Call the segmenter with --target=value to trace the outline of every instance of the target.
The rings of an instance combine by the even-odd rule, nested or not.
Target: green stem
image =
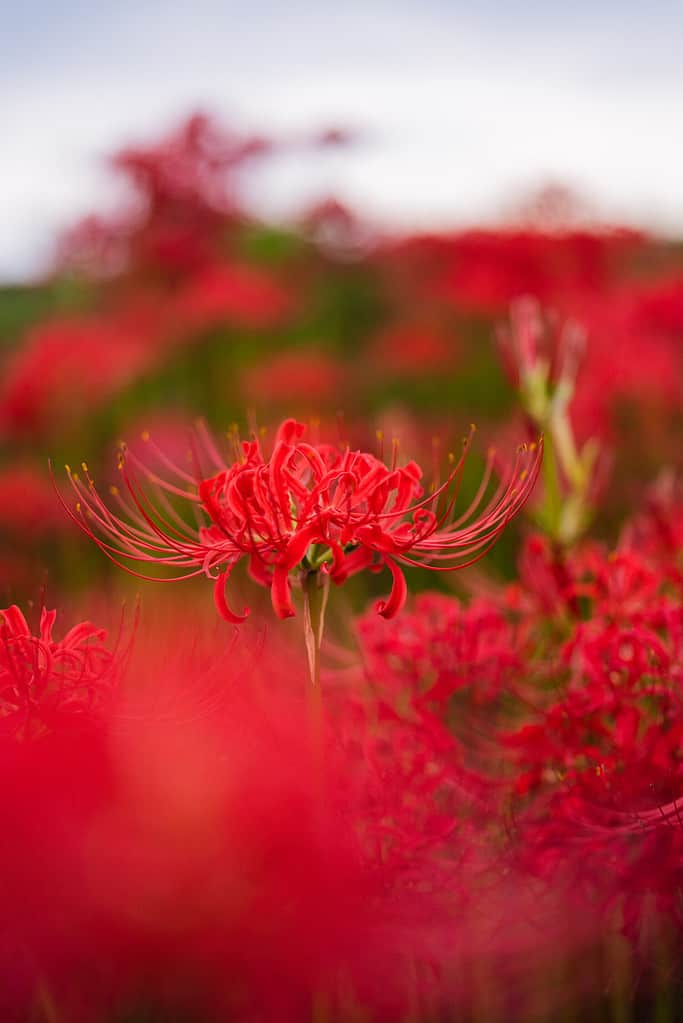
[[[562,504],[557,460],[553,438],[551,429],[545,434],[542,471],[545,489],[544,500],[543,517],[547,530],[553,539],[558,539]]]

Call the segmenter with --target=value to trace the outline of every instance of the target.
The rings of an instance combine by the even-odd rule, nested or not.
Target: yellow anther
[[[87,463],[84,460],[81,464],[82,470],[87,476],[89,470],[88,469]]]
[[[143,430],[141,434],[141,438],[143,442],[148,442],[150,439],[150,435],[149,431],[145,429],[146,430]]]
[[[77,502],[75,507],[77,512],[80,513],[82,509],[81,502],[79,502],[81,501]]]
[[[70,466],[69,464],[65,464],[65,468],[68,475],[70,476],[72,475],[72,471]]]
[[[453,452],[449,452],[448,455],[448,460],[449,464],[454,464],[455,460],[455,456]]]
[[[119,489],[117,486],[113,485],[109,487],[109,491],[112,496],[117,496],[119,493]]]

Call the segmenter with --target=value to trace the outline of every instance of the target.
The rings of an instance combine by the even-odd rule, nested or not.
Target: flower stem
[[[549,429],[545,437],[544,454],[542,467],[543,481],[545,486],[543,515],[547,531],[553,539],[557,538],[559,532],[562,503],[559,474],[553,434]]]
[[[323,742],[322,697],[320,681],[320,655],[331,576],[316,569],[303,570],[302,585],[304,597],[304,632],[309,672],[309,683],[308,688],[311,736],[313,752],[318,815],[322,812],[325,802],[323,762]],[[321,988],[312,993],[310,1023],[326,1023],[329,1019],[329,1002],[325,989]]]
[[[304,630],[311,688],[319,693],[320,687],[320,652],[324,629],[326,608],[329,594],[329,586],[330,578],[328,574],[314,570],[305,573],[303,581],[304,603]]]

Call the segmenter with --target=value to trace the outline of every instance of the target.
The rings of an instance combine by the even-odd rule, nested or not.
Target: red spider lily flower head
[[[449,571],[472,563],[483,556],[532,492],[541,461],[542,443],[521,447],[510,471],[485,504],[496,454],[490,452],[483,480],[470,506],[455,520],[453,511],[469,440],[444,481],[424,493],[421,468],[414,462],[396,466],[396,452],[390,466],[373,454],[309,440],[306,426],[289,418],[279,426],[270,456],[265,458],[258,438],[235,445],[235,460],[227,464],[204,426],[197,433],[203,451],[196,451],[195,476],[165,461],[175,478],[166,481],[127,450],[122,451],[119,464],[126,494],[113,487],[113,494],[124,515],[116,514],[102,501],[84,464],[85,481],[69,471],[77,502],[71,516],[113,561],[156,562],[172,568],[174,580],[204,573],[215,581],[216,608],[228,622],[242,622],[249,610],[237,615],[226,603],[224,588],[234,564],[247,557],[252,578],[270,588],[274,610],[283,619],[294,615],[289,574],[320,571],[338,584],[365,568],[389,568],[393,582],[390,598],[377,604],[378,613],[390,619],[404,606],[407,590],[402,566],[421,565],[436,571]],[[204,523],[191,528],[179,515],[171,500],[178,496],[192,502]],[[137,482],[140,471],[154,487],[154,498]],[[213,474],[205,473],[198,464],[202,457],[213,467]]]
[[[57,722],[75,716],[87,716],[101,708],[111,694],[116,679],[117,659],[105,644],[106,632],[85,621],[76,625],[60,640],[55,640],[52,634],[57,612],[43,608],[38,635],[33,635],[22,612],[15,604],[0,611],[0,731],[25,739],[43,734],[53,728]]]

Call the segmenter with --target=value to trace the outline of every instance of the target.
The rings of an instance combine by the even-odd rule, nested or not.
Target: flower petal
[[[277,565],[274,570],[271,588],[271,598],[273,607],[277,617],[283,620],[295,616],[295,610],[292,603],[288,569],[286,565]]]
[[[376,610],[378,614],[387,619],[393,618],[403,607],[406,601],[407,595],[407,585],[404,574],[401,569],[392,559],[386,558],[384,562],[391,572],[393,580],[391,592],[387,601],[379,601],[376,606]]]
[[[216,608],[223,619],[233,624],[240,624],[249,616],[249,608],[245,607],[242,615],[238,615],[229,608],[225,595],[225,586],[235,563],[227,565],[223,572],[217,577],[214,589],[214,597]]]

